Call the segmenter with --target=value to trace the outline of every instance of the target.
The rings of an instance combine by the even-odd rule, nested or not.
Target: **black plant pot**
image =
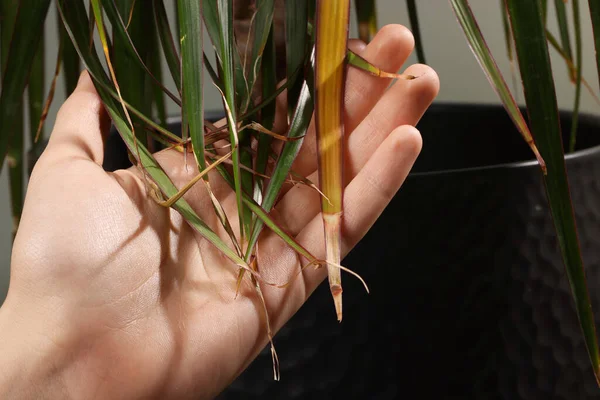
[[[372,290],[368,296],[357,281],[347,275],[344,281],[344,322],[337,324],[327,285],[319,287],[306,304],[274,338],[281,362],[282,382],[273,382],[268,348],[218,399],[527,399],[560,400],[600,399],[578,324],[545,197],[541,174],[527,147],[500,106],[435,105],[426,114],[418,126],[424,138],[424,148],[410,177],[370,232],[343,262],[346,266],[361,273]],[[600,118],[582,115],[578,140],[580,150],[566,158],[590,292],[599,325],[600,321]],[[568,131],[570,115],[562,114],[562,124]]]
[[[500,106],[438,105],[431,108],[419,124],[425,144],[413,173],[376,224],[344,261],[345,266],[361,273],[371,287],[369,296],[355,280],[345,275],[344,322],[337,324],[328,287],[323,284],[274,339],[281,361],[282,382],[272,382],[270,353],[266,351],[218,398],[223,399],[555,399],[600,399],[600,390],[596,385],[578,325],[545,196],[541,175],[528,149]],[[600,323],[600,140],[600,118],[582,116],[578,141],[582,150],[566,158],[591,296]],[[569,114],[561,115],[565,131],[570,125]]]

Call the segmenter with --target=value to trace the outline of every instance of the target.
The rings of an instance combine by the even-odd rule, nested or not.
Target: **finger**
[[[417,129],[411,126],[403,126],[394,130],[379,147],[365,166],[346,188],[344,195],[342,235],[342,257],[346,255],[368,231],[394,196],[406,178],[416,159],[422,147],[422,142],[420,134]],[[325,259],[325,249],[324,245],[322,216],[319,212],[297,236],[298,241],[317,258]],[[304,271],[307,293],[312,292],[325,276],[325,270],[321,271],[309,268]]]
[[[371,112],[347,139],[344,166],[344,171],[346,182],[352,180],[392,130],[401,125],[415,125],[436,96],[439,89],[439,83],[436,73],[429,67],[419,64],[408,68],[407,72],[421,77],[412,81],[399,81],[389,89]],[[292,234],[296,234],[316,215],[320,212],[321,202],[320,195],[314,190],[304,185],[296,185],[281,199],[276,208],[281,217],[281,221]],[[318,179],[318,174],[314,171],[308,178],[315,183]]]
[[[366,47],[357,42],[351,43],[351,48],[370,62],[386,71],[398,71],[407,59],[414,48],[414,39],[411,32],[402,25],[388,25],[383,27]],[[347,75],[345,92],[344,123],[346,133],[352,132],[355,128],[368,114],[375,105],[390,83],[390,80],[372,76],[355,68],[350,67]],[[317,156],[316,137],[313,123],[311,123],[309,133],[305,139],[292,169],[305,177],[317,169]]]
[[[104,141],[110,129],[110,120],[95,89],[92,80],[85,70],[80,76],[77,87],[62,106],[58,113],[54,128],[44,155],[45,162],[53,162],[79,159],[92,161],[101,166],[104,158]]]

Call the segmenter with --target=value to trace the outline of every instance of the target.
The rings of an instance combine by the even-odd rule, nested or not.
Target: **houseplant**
[[[189,3],[180,2],[180,31],[181,51],[185,54],[190,54],[190,64],[186,63],[185,55],[181,74],[177,62],[176,47],[169,38],[161,7],[163,2],[153,2],[154,22],[162,40],[171,72],[176,82],[181,82],[183,75],[182,99],[184,114],[184,126],[189,126],[190,137],[195,153],[188,156],[202,167],[206,156],[212,163],[225,160],[216,158],[210,147],[216,139],[228,139],[232,144],[233,169],[230,177],[238,195],[238,208],[251,211],[241,213],[240,225],[248,232],[259,232],[258,225],[264,223],[277,230],[272,220],[257,207],[249,196],[244,197],[241,188],[246,181],[246,193],[261,193],[262,178],[252,179],[253,172],[262,173],[269,158],[268,144],[275,136],[269,130],[268,102],[264,101],[260,119],[261,125],[250,125],[259,139],[257,154],[258,166],[251,172],[238,165],[251,166],[252,152],[246,150],[250,135],[236,133],[236,129],[245,126],[251,104],[248,87],[253,87],[247,82],[255,80],[254,68],[247,69],[245,75],[241,73],[244,64],[235,52],[232,38],[233,26],[231,2],[219,2],[220,14],[210,3],[204,2],[204,19],[220,60],[218,72],[210,71],[223,92],[227,110],[229,132],[207,124],[209,132],[205,139],[203,117],[195,111],[202,110],[200,93],[201,87],[197,72],[203,67],[200,42],[188,39],[199,37],[201,26],[198,10],[185,10],[184,7],[194,7]],[[109,66],[110,75],[101,66],[89,46],[89,23],[85,23],[86,13],[82,3],[76,6],[58,1],[68,35],[73,39],[80,54],[93,76],[114,122],[128,145],[133,158],[142,158],[143,164],[153,163],[152,157],[144,149],[144,143],[153,144],[136,126],[143,124],[150,125],[160,140],[187,150],[187,128],[182,129],[183,139],[173,135],[148,117],[151,105],[146,101],[150,96],[140,96],[153,85],[150,79],[142,79],[146,68],[152,71],[152,58],[157,52],[148,51],[148,45],[136,27],[144,20],[143,10],[127,6],[109,1],[90,3]],[[552,89],[548,67],[542,77],[547,81],[533,81],[537,76],[529,76],[525,70],[527,66],[542,67],[549,64],[543,56],[546,42],[542,24],[537,24],[528,32],[522,32],[522,20],[541,22],[541,4],[534,1],[523,5],[508,0],[507,4],[512,18],[512,25],[523,71],[532,129],[540,147],[541,157],[546,161],[548,168],[548,193],[556,222],[569,274],[578,302],[578,308],[595,371],[598,370],[596,337],[584,283],[573,218],[568,196],[556,110],[552,103],[552,90],[537,99],[549,101],[545,105],[536,104],[536,96],[531,94],[534,87]],[[22,42],[13,42],[14,54],[9,52],[8,56],[11,60],[22,60],[17,68],[10,69],[8,63],[0,104],[2,125],[7,127],[18,110],[18,101],[26,82],[28,68],[22,67],[32,63],[36,39],[36,30],[30,27],[40,26],[49,2],[24,3],[36,12],[18,14],[15,26],[21,30],[13,36]],[[311,87],[310,67],[305,75],[295,73],[308,61],[315,24],[306,24],[315,7],[309,10],[310,2],[289,2],[288,15],[293,15],[287,20],[288,46],[294,49],[306,49],[305,52],[288,52],[287,63],[288,92],[289,104],[299,103],[306,105],[311,101]],[[322,169],[322,176],[325,212],[329,208],[330,220],[328,234],[331,252],[328,262],[334,296],[340,311],[339,293],[339,255],[333,244],[339,239],[338,229],[339,217],[334,217],[339,211],[341,193],[339,189],[340,172],[337,166],[332,174]],[[504,99],[515,121],[520,124],[521,131],[535,149],[526,127],[506,93],[506,85],[502,85],[489,60],[485,47],[479,47],[477,52],[499,91],[505,94]],[[311,110],[310,106],[305,108],[290,107],[290,115],[298,116],[298,125],[292,124],[297,130],[289,132],[285,147],[293,157],[300,140],[288,140],[293,136],[301,137],[306,127]],[[327,29],[336,27],[339,39],[330,41],[340,45],[320,54],[337,54],[333,72],[338,71],[346,56],[345,39],[348,24],[330,24]],[[237,254],[222,243],[215,243],[240,266],[240,278],[254,274],[249,266],[253,251],[242,252],[239,248]],[[468,20],[469,14],[465,2],[456,1],[451,3],[464,18],[463,25],[469,30],[473,45],[481,44],[472,20]],[[321,106],[335,107],[340,105],[342,75],[331,88],[337,99],[316,99],[317,117]],[[262,85],[265,95],[274,91],[274,82],[268,78],[275,76],[274,68],[263,61]],[[263,47],[269,42],[269,33],[267,29],[253,37],[253,48],[257,51],[250,60],[258,60]],[[166,197],[174,196],[177,191],[164,176],[152,176]],[[321,132],[331,130],[339,136],[339,111],[331,113],[332,121],[322,120],[331,124],[329,128],[324,126]],[[277,193],[276,189],[272,194],[264,193],[254,200],[268,210]],[[257,12],[253,23],[261,27],[272,18],[272,12]],[[102,6],[114,29],[113,38],[106,37],[101,10]],[[172,203],[159,194],[156,200],[179,208],[184,213],[188,212],[179,200]],[[5,135],[2,144],[6,149],[10,140],[18,135]],[[322,154],[324,164],[336,166],[337,162],[327,162],[329,154]],[[319,53],[317,49],[317,82],[320,71],[328,65],[319,67]],[[285,237],[289,244],[302,252],[292,238]],[[525,60],[528,54],[541,56],[538,60]],[[319,7],[331,6],[334,2],[318,2]],[[273,59],[275,55],[264,53],[262,60]],[[288,172],[285,168],[279,177],[283,182]],[[324,21],[327,17],[325,7],[319,15]],[[373,73],[378,74],[371,65],[362,65]],[[18,167],[18,157],[13,157],[10,162]],[[163,96],[156,96],[155,104],[159,105]],[[329,84],[328,82],[317,83],[317,88]],[[177,94],[170,93],[169,97],[179,100]],[[136,46],[137,52],[131,51],[131,42]],[[258,66],[254,61],[244,65]],[[273,9],[266,7],[257,9],[262,11]],[[200,154],[203,150],[207,145],[207,154]],[[348,4],[339,4],[344,11]],[[524,41],[521,37],[538,39]],[[522,48],[527,42],[532,48]],[[118,77],[128,71],[131,75]],[[325,30],[319,31],[317,22],[316,35]],[[340,141],[332,141],[339,147]],[[544,136],[543,132],[554,132]],[[204,227],[194,226],[202,231]],[[134,111],[146,110],[139,114]],[[65,39],[65,49],[69,45]],[[234,144],[239,140],[240,146]]]

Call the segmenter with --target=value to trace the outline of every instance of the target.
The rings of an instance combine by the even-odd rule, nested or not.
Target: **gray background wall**
[[[436,101],[496,103],[497,99],[471,53],[446,0],[420,0],[419,7],[423,38],[428,63],[438,72],[441,82],[441,91]],[[505,54],[502,24],[497,1],[483,0],[471,0],[471,4],[486,38],[502,69],[508,74],[509,69]],[[11,222],[6,167],[0,176],[0,305],[3,301],[8,285],[10,264],[11,242],[10,232]],[[586,8],[582,5],[584,44],[584,75],[594,89],[598,88],[590,23]],[[378,0],[380,25],[395,23],[409,25],[404,2],[396,0]],[[55,10],[52,6],[45,32],[47,46],[46,59],[46,86],[51,81],[54,68],[55,52],[58,47]],[[553,62],[559,93],[559,107],[570,108],[573,101],[573,88],[567,78],[566,67],[560,58],[554,53]],[[47,132],[51,130],[57,110],[65,97],[61,80],[58,84],[54,104],[47,122]],[[216,109],[222,106],[215,90],[211,86],[206,93],[207,109]],[[582,101],[582,111],[597,112],[598,107],[584,90]],[[556,32],[554,14],[550,6],[549,19],[550,29]],[[170,103],[169,111],[171,115],[177,115],[178,110]],[[416,62],[413,55],[407,65]],[[357,31],[353,28],[353,37]],[[166,7],[170,12],[173,7]]]

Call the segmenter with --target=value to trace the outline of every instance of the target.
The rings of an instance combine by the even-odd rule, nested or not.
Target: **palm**
[[[145,398],[160,392],[159,398],[198,398],[198,392],[208,397],[223,389],[256,355],[267,342],[263,308],[247,278],[239,298],[235,298],[237,269],[208,242],[191,229],[175,211],[158,206],[146,193],[145,183],[136,168],[106,174],[100,167],[102,152],[100,135],[91,140],[89,130],[102,130],[98,123],[98,101],[88,81],[87,89],[75,94],[60,114],[49,146],[32,175],[24,216],[15,245],[10,297],[14,286],[29,287],[43,298],[44,308],[59,307],[66,317],[58,320],[73,332],[84,352],[81,374],[101,375],[97,390],[111,398]],[[366,232],[402,183],[420,149],[420,139],[413,129],[397,127],[416,123],[437,92],[436,74],[423,66],[414,66],[410,73],[423,76],[412,82],[400,82],[386,92],[388,82],[351,70],[348,76],[346,130],[349,134],[346,175],[349,179],[345,196],[344,251],[348,251]],[[319,214],[320,200],[318,193],[304,186],[294,186],[279,201],[273,215],[315,256],[323,258],[322,227]],[[325,271],[308,269],[285,290],[262,285],[274,331],[282,327],[325,276]],[[258,264],[262,274],[269,282],[284,283],[297,275],[303,261],[275,235],[265,231],[258,245]],[[387,70],[398,70],[412,49],[412,36],[402,27],[388,27],[366,48],[357,49],[373,62]],[[157,159],[180,188],[197,173],[189,156],[187,168],[182,155],[171,150],[157,154]],[[226,242],[230,241],[218,223],[204,185],[198,183],[184,198]],[[316,182],[315,138],[310,132],[293,169]],[[209,175],[213,190],[223,205],[236,232],[237,226],[235,199],[231,191],[216,174]],[[73,150],[72,125],[83,132],[87,146]],[[82,100],[94,103],[87,121],[78,108]],[[68,113],[78,114],[77,122],[65,122]]]

